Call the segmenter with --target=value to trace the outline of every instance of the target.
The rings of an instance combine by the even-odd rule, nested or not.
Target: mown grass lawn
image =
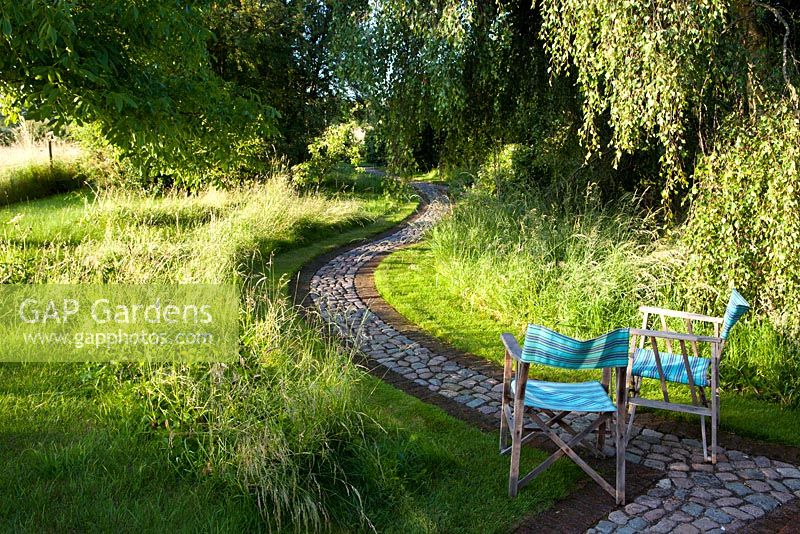
[[[501,364],[504,354],[498,336],[504,332],[513,332],[520,340],[526,324],[506,324],[486,310],[473,306],[453,290],[447,280],[437,273],[433,256],[428,245],[420,244],[394,253],[384,260],[375,272],[375,282],[382,296],[406,318],[434,336],[442,339],[459,349]],[[720,427],[740,435],[800,447],[800,409],[791,409],[747,395],[740,395],[733,392],[722,392]],[[561,380],[568,379],[564,372],[538,366],[532,372],[540,379]],[[683,388],[673,387],[670,394],[671,398],[689,400],[689,395]],[[650,396],[656,394],[657,386],[651,383]],[[667,412],[659,412],[675,417],[681,416]],[[685,419],[695,425],[696,418]]]
[[[576,482],[584,477],[581,470],[568,460],[560,460],[512,499],[507,496],[509,457],[498,455],[498,432],[487,433],[451,417],[438,408],[424,403],[372,377],[363,381],[363,390],[369,402],[368,414],[373,417],[392,434],[398,433],[411,451],[396,447],[397,440],[385,440],[393,452],[389,456],[408,463],[408,469],[414,469],[409,478],[419,480],[416,486],[408,485],[402,499],[378,510],[375,516],[375,524],[379,532],[468,532],[473,533],[506,532],[524,517],[549,508],[556,500],[566,497]],[[550,454],[531,447],[524,447],[521,471],[531,470]]]

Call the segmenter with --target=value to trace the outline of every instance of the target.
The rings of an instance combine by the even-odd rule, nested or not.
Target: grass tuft
[[[78,164],[74,162],[53,162],[52,166],[46,163],[32,164],[0,173],[0,207],[22,201],[42,198],[79,189],[85,185],[85,179]]]

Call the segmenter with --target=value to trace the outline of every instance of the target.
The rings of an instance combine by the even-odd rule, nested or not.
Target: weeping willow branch
[[[778,8],[759,2],[754,2],[754,5],[770,12],[774,15],[777,20],[781,23],[785,30],[783,39],[782,60],[782,74],[787,87],[793,102],[797,102],[797,93],[795,88],[791,82],[788,72],[788,59],[790,54],[789,49],[789,39],[791,31],[790,26],[783,16]]]

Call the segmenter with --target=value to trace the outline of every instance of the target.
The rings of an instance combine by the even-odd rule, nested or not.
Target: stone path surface
[[[800,470],[797,466],[763,457],[750,457],[739,451],[721,449],[716,468],[703,461],[701,443],[696,440],[636,427],[627,451],[627,461],[662,471],[664,476],[645,494],[639,496],[626,506],[616,509],[586,532],[592,533],[665,532],[695,533],[735,531],[800,496]],[[394,249],[420,240],[425,232],[450,210],[450,204],[442,188],[431,184],[419,183],[413,185],[427,201],[421,213],[408,225],[388,236],[347,251],[326,263],[311,277],[309,294],[324,320],[333,326],[336,332],[382,366],[431,391],[485,415],[499,418],[502,386],[498,380],[432,350],[402,334],[369,310],[368,305],[358,295],[355,282],[359,270],[372,259]],[[585,416],[572,418],[571,422],[577,429],[589,423]]]

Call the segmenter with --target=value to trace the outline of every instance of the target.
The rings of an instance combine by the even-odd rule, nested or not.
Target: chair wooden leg
[[[511,457],[509,479],[509,497],[516,497],[519,487],[519,467],[520,461],[524,422],[524,409],[525,389],[527,382],[529,365],[524,363],[518,365],[517,373],[516,391],[513,392],[513,428],[511,428],[512,441],[511,450]]]
[[[503,455],[503,451],[507,449],[509,445],[510,434],[510,430],[507,417],[506,415],[508,407],[505,400],[505,398],[501,407],[500,418],[499,452]]]
[[[715,465],[717,462],[717,431],[719,415],[719,405],[718,362],[720,347],[716,345],[712,347],[712,361],[711,390],[711,401],[712,405],[711,410],[711,463]]]
[[[512,359],[506,351],[503,379],[502,402],[501,406],[500,429],[500,436],[499,449],[501,455],[509,446],[510,431],[507,416],[507,412],[513,402],[513,397],[511,396],[510,385],[513,373],[512,364]]]
[[[717,451],[718,445],[717,441],[718,413],[719,403],[718,392],[713,390],[712,395],[711,431],[711,462],[714,466],[717,462]]]
[[[626,450],[627,438],[625,435],[625,406],[627,402],[627,391],[625,381],[626,369],[622,368],[618,368],[616,372],[616,406],[617,410],[614,419],[616,425],[615,438],[616,468],[616,505],[624,505],[626,497],[625,495],[626,465]]]
[[[598,429],[596,446],[600,455],[604,455],[604,449],[607,426],[604,422]],[[608,393],[611,383],[612,368],[605,368],[602,372],[601,384]]]
[[[706,417],[702,415],[700,416],[701,426],[701,431],[703,451],[703,455],[705,462],[710,460],[708,453],[707,441],[706,422]]]
[[[630,405],[628,409],[629,413],[629,418],[626,431],[625,432],[625,445],[627,446],[631,438],[632,434],[633,425],[635,417],[636,411],[636,405]]]
[[[522,413],[524,409],[520,402],[518,407],[515,399],[515,407],[513,417],[514,425],[511,431],[512,438],[511,453],[511,461],[509,477],[509,497],[516,497],[519,487],[518,483],[519,479],[519,468],[521,452],[523,425],[523,420]]]

